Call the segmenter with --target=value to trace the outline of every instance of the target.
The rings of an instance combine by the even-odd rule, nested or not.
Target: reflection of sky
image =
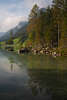
[[[11,85],[12,86],[12,85],[15,85],[15,88],[18,81],[20,86],[21,85],[21,82],[20,81],[22,81],[22,80],[24,81],[27,80],[28,76],[27,75],[26,69],[22,69],[20,67],[18,64],[16,64],[16,62],[13,61],[13,58],[11,57],[11,55],[9,55],[9,57],[8,56],[6,56],[6,53],[4,57],[4,54],[3,54],[0,52],[0,91],[1,91],[1,86],[3,89],[6,88],[6,84],[8,87],[11,88],[11,87],[8,86],[8,85]],[[23,83],[23,84],[25,84]],[[3,86],[3,85],[5,85]],[[11,60],[12,60],[12,61]],[[13,88],[13,87],[12,88]]]
[[[14,100],[16,99],[14,98],[18,98],[15,100],[21,100],[19,98],[26,100],[27,100],[28,97],[29,100],[33,100],[33,96],[35,99],[36,100],[54,100],[54,99],[51,98],[55,96],[56,100],[59,100],[59,98],[67,98],[67,90],[66,92],[67,88],[67,72],[66,70],[64,74],[64,71],[59,71],[57,72],[52,70],[52,71],[47,70],[43,69],[44,70],[39,69],[38,67],[42,68],[42,65],[46,63],[46,66],[49,62],[51,68],[52,65],[54,65],[53,67],[54,67],[57,62],[55,64],[55,62],[52,57],[38,56],[31,56],[25,55],[27,56],[23,55],[22,57],[15,54],[14,54],[7,52],[0,52],[0,98],[2,94],[2,98],[4,97],[11,98],[8,100]],[[11,64],[12,64],[14,65],[12,65],[15,70],[15,73],[13,69],[11,73]],[[15,64],[17,62],[21,62],[22,67],[17,64]],[[63,60],[60,61],[67,62],[65,58],[65,61]],[[32,69],[30,70],[29,68],[31,65]],[[26,64],[25,65],[27,66],[24,66],[24,60]],[[34,66],[38,68],[36,69],[34,69]],[[66,65],[62,64],[64,65],[63,68]],[[15,99],[11,99],[12,97]],[[16,62],[13,61],[15,61],[16,59]],[[5,99],[1,99],[4,100],[5,100]],[[66,100],[67,100],[67,99],[63,99]],[[37,63],[35,63],[36,61]],[[13,59],[14,57],[14,60]],[[20,59],[21,58],[23,59]],[[37,61],[38,59],[38,62]],[[6,99],[7,100],[9,99]]]
[[[53,0],[0,0],[0,31],[6,31],[11,28],[15,26],[16,24],[22,20],[23,21],[27,20],[28,14],[29,14],[31,9],[36,2],[40,7],[45,7],[50,4],[51,4],[51,1]]]
[[[4,56],[1,56],[0,59],[0,71],[5,71],[3,72],[10,73],[12,68],[14,71],[14,73],[18,71],[19,70],[19,66],[18,68],[17,64],[13,63],[9,60],[7,60],[9,59]]]

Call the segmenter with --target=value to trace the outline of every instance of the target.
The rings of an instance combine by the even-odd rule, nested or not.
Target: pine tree
[[[57,29],[58,41],[58,46],[59,48],[59,44],[61,32],[61,25],[63,16],[62,18],[63,15],[63,11],[62,13],[64,6],[64,0],[53,0],[53,13],[55,24],[57,25]]]
[[[37,4],[35,4],[32,9],[29,15],[29,21],[33,20],[32,19],[37,17],[38,12],[39,8]]]

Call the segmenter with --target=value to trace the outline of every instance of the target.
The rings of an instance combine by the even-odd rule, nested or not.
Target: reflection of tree
[[[11,72],[13,72],[14,68],[14,63],[18,65],[19,68],[20,66],[23,71],[23,65],[24,67],[25,68],[27,72],[26,74],[30,77],[29,80],[28,86],[29,86],[32,92],[32,95],[35,96],[46,96],[48,97],[52,95],[53,96],[51,99],[51,96],[49,100],[67,100],[67,70],[65,73],[62,68],[62,71],[54,69],[56,70],[54,70],[54,72],[52,68],[54,67],[56,68],[57,67],[57,69],[61,69],[59,68],[58,67],[60,67],[62,64],[62,66],[66,66],[64,65],[64,61],[65,61],[65,65],[66,64],[66,60],[65,59],[63,62],[63,59],[62,59],[63,63],[63,65],[60,59],[60,61],[50,57],[40,56],[24,55],[20,57],[16,55],[12,55],[11,53],[11,55],[7,53],[7,54],[4,55],[8,55],[8,58],[10,65]],[[58,64],[59,62],[59,66]],[[44,100],[46,100],[45,98]]]
[[[13,64],[11,64],[11,72],[13,72]]]
[[[65,95],[67,99],[67,94],[66,96],[67,92],[66,93],[67,89],[67,85],[66,87],[67,81],[66,77],[67,75],[66,73],[66,76],[64,71],[63,70],[65,69],[61,70],[60,71],[59,64],[58,60],[51,57],[45,56],[47,57],[43,56],[41,56],[35,55],[37,56],[28,55],[30,56],[26,56],[25,61],[28,71],[28,74],[30,78],[29,82],[29,86],[31,89],[33,95],[36,96],[42,95],[45,96],[49,97],[49,96],[53,95],[52,100],[59,100],[60,97],[61,99],[62,100],[63,100],[62,98],[64,98],[64,94]]]
[[[48,91],[47,93],[48,89],[49,88],[47,88],[45,79],[43,79],[44,76],[43,75],[45,74],[40,71],[36,70],[28,70],[29,73],[28,73],[30,77],[29,84],[30,87],[32,91],[32,93],[34,96],[41,95],[48,95],[49,97]]]
[[[13,67],[14,61],[15,60],[11,57],[9,58],[10,68],[11,72],[15,71],[14,70],[14,65]]]
[[[44,56],[40,55],[42,56],[36,55],[37,56],[33,55],[29,55],[31,56],[26,56],[28,57],[24,60],[27,60],[26,63],[28,67],[28,68],[32,69],[30,68],[37,69],[49,69],[47,70],[52,69],[58,69],[58,64],[56,59],[52,58],[49,56]]]
[[[67,75],[64,71],[64,73],[62,72],[46,70],[35,70],[31,69],[33,70],[28,70],[28,74],[30,77],[29,84],[29,88],[30,86],[33,95],[36,96],[40,96],[38,95],[50,97],[49,96],[51,97],[52,94],[54,96],[50,99],[55,100],[59,100],[60,97],[61,99],[62,100],[66,100],[61,98],[66,98],[67,100],[67,94],[66,96],[67,92],[67,88],[66,83],[67,85],[67,80],[65,76],[67,76]]]
[[[36,82],[31,82],[30,80],[29,84],[32,91],[32,94],[35,96],[39,95],[38,94],[38,89],[36,84],[34,83]]]

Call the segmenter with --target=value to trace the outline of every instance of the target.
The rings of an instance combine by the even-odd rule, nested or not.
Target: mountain
[[[0,37],[2,37],[5,33],[6,32],[0,32]]]
[[[21,22],[16,27],[13,28],[7,32],[5,33],[3,33],[4,35],[2,35],[0,36],[0,41],[5,41],[5,40],[9,40],[11,38],[11,32],[13,37],[13,38],[16,38],[16,37],[22,37],[23,41],[24,39],[28,35],[26,34],[26,29],[28,25],[28,22],[25,21],[24,22]],[[38,18],[40,16],[40,13],[42,11],[42,12],[45,12],[46,10],[45,8],[40,8],[38,12]],[[1,34],[2,34],[2,33]]]
[[[9,39],[11,38],[11,34],[12,32],[12,37],[15,38],[26,33],[26,29],[28,22],[20,22],[17,26],[5,33],[3,33],[5,34],[0,36],[0,41],[10,40]]]

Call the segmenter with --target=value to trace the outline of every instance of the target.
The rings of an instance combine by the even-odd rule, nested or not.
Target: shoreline
[[[0,48],[8,51],[16,52],[18,54],[26,54],[30,53],[36,55],[45,55],[43,54],[55,57],[66,56],[67,56],[67,50],[63,52],[62,49],[54,48],[45,47],[41,48],[33,48],[27,47],[16,50],[15,51],[14,47],[6,47],[4,48],[3,46]]]
[[[34,48],[31,49],[27,48],[22,48],[18,50],[17,51],[12,49],[11,50],[7,49],[4,50],[15,52],[18,54],[26,54],[31,53],[35,55],[45,55],[43,54],[48,55],[55,57],[66,56],[67,56],[67,51],[64,55],[62,52],[58,52],[60,51],[55,49],[57,48],[46,49],[48,48],[43,48],[39,50],[38,50]]]

